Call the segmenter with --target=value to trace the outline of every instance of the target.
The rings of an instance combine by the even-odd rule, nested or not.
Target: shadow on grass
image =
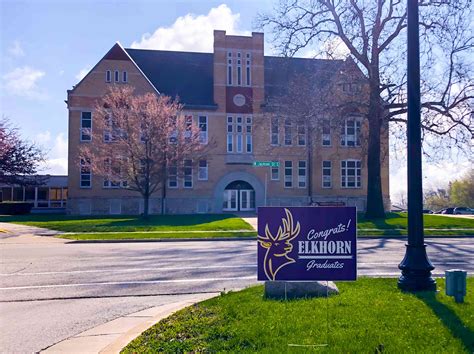
[[[424,302],[442,322],[445,327],[449,330],[454,337],[460,339],[466,350],[470,353],[474,352],[474,332],[464,324],[454,311],[444,304],[438,301],[434,292],[421,292],[416,294],[417,298]],[[456,306],[464,306],[466,305],[459,304]]]
[[[380,218],[370,219],[366,218],[364,213],[357,213],[358,223],[366,223],[368,222],[374,225],[372,226],[367,226],[367,228],[373,228],[380,229],[375,233],[373,233],[372,235],[391,236],[406,236],[406,233],[402,233],[402,230],[398,230],[402,225],[395,225],[387,223],[387,219],[392,219],[401,218],[405,217],[395,213],[386,213],[384,218]],[[359,231],[359,234],[364,235],[363,233]],[[371,235],[371,233],[369,231],[367,235]]]

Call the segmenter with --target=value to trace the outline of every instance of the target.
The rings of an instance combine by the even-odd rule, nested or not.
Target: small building
[[[68,177],[59,175],[46,175],[42,176],[36,176],[41,181],[41,185],[27,185],[23,186],[15,185],[0,184],[0,202],[7,202],[11,201],[18,202],[29,202],[33,204],[32,212],[65,212],[67,206],[68,190]]]
[[[68,91],[67,105],[69,116],[68,212],[74,214],[138,214],[143,212],[143,202],[140,195],[120,185],[114,185],[78,165],[80,145],[92,144],[98,148],[103,144],[114,144],[108,139],[92,139],[91,131],[94,127],[94,108],[112,85],[132,85],[136,94],[152,93],[178,97],[184,106],[184,114],[195,121],[200,128],[205,141],[214,141],[215,145],[206,157],[183,168],[184,179],[171,175],[166,184],[166,213],[213,213],[247,211],[255,211],[258,206],[269,205],[279,206],[328,205],[341,205],[355,206],[361,211],[366,209],[367,181],[367,151],[360,136],[367,128],[367,112],[359,109],[349,109],[343,112],[325,112],[323,129],[309,143],[307,127],[284,116],[272,115],[272,104],[278,101],[278,96],[288,91],[288,84],[294,74],[310,76],[343,101],[359,103],[368,102],[368,85],[364,76],[352,60],[329,60],[302,58],[287,58],[264,55],[264,34],[254,32],[249,36],[234,36],[215,30],[214,35],[214,48],[212,53],[200,53],[124,48],[117,42],[79,83]],[[383,150],[381,180],[385,208],[390,211],[389,185],[388,128],[381,135]],[[150,198],[150,213],[161,213],[162,190]],[[257,161],[279,162],[279,166],[259,168],[252,164]]]

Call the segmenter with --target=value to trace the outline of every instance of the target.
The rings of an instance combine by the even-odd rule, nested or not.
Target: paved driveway
[[[78,333],[126,314],[162,304],[185,294],[222,291],[242,288],[256,283],[256,241],[231,241],[89,244],[67,243],[48,237],[38,242],[28,242],[27,238],[15,237],[0,241],[0,349],[6,352],[31,352],[40,350]],[[399,276],[397,265],[404,255],[404,241],[392,239],[364,239],[359,241],[359,275],[380,276]],[[429,239],[429,254],[436,267],[435,275],[442,275],[446,268],[464,268],[474,275],[474,239],[469,238],[453,239]]]

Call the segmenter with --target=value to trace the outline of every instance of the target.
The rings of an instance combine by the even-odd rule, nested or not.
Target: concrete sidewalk
[[[65,243],[69,241],[54,237],[55,236],[63,232],[41,228],[32,226],[15,224],[11,223],[0,223],[0,230],[3,232],[0,232],[0,244],[20,244],[43,243]]]
[[[41,351],[41,353],[108,353],[106,354],[118,353],[130,342],[156,323],[177,311],[193,304],[219,295],[219,293],[206,293],[203,294],[176,295],[176,301],[161,306],[153,307],[118,318],[83,332],[53,345]]]

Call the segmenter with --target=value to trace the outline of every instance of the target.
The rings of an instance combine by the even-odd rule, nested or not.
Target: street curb
[[[132,239],[110,240],[73,240],[64,238],[60,238],[66,241],[65,244],[73,244],[116,243],[141,243],[164,242],[197,242],[201,241],[205,242],[216,241],[254,241],[258,238],[254,237],[226,237],[224,238],[175,238],[153,239]],[[393,239],[406,240],[408,236],[396,236],[388,235],[368,236],[358,235],[357,238],[362,239]],[[474,238],[474,235],[444,235],[436,236],[430,235],[432,236],[424,236],[425,239],[432,239],[455,238]]]
[[[170,316],[181,309],[206,300],[219,295],[219,293],[196,294],[191,298],[173,302],[159,306],[152,307],[133,313],[119,317],[73,336],[57,343],[41,351],[41,353],[85,353],[118,354],[123,348],[149,328],[161,320]]]

